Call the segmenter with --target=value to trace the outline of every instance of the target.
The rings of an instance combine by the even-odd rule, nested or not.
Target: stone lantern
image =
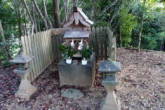
[[[21,78],[21,82],[17,92],[16,92],[15,96],[18,97],[23,98],[21,99],[29,100],[31,95],[37,90],[33,85],[32,86],[30,82],[27,78],[29,73],[30,73],[30,69],[29,66],[30,62],[32,59],[31,57],[27,56],[23,53],[21,53],[12,60],[10,62],[15,64],[18,66],[16,67],[18,68],[14,69],[14,73],[17,73]]]
[[[119,110],[119,106],[116,101],[114,93],[114,90],[116,86],[118,83],[118,81],[116,75],[117,72],[121,71],[121,67],[119,62],[111,61],[107,61],[107,60],[105,61],[101,61],[99,65],[99,71],[98,69],[99,73],[101,73],[103,76],[102,85],[106,88],[107,92],[107,95],[105,103],[103,106],[103,109],[101,110]]]

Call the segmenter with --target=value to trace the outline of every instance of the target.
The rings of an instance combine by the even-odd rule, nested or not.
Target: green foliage
[[[122,38],[122,44],[125,46],[129,46],[129,44],[130,44],[132,40],[131,35],[132,35],[132,31],[137,25],[136,17],[131,14],[129,14],[127,9],[122,9],[120,12],[120,20],[119,18],[120,22],[120,30]]]
[[[142,48],[149,49],[155,49],[157,47],[157,43],[155,38],[152,36],[148,36],[150,35],[146,36],[143,36],[142,41]]]
[[[137,23],[137,24],[136,28],[133,29],[132,34],[132,40],[129,44],[134,47],[137,47],[139,40],[139,35],[141,27],[142,17],[142,15],[144,15],[143,26],[142,35],[142,39],[141,48],[148,49],[160,50],[163,45],[164,40],[163,35],[162,35],[165,30],[165,20],[164,14],[165,12],[162,10],[165,10],[161,7],[158,6],[160,6],[162,2],[160,1],[154,0],[146,1],[146,4],[144,5],[144,0],[142,0],[143,2],[140,2],[135,5],[133,5],[129,11],[129,13],[130,13],[136,17]],[[125,22],[125,20],[122,21]]]
[[[70,46],[60,45],[60,47],[59,48],[62,53],[64,58],[66,58],[71,57],[69,58],[73,57],[74,53],[75,55],[77,51],[75,50]]]
[[[19,43],[18,38],[20,34],[18,26],[19,21],[21,23],[25,22],[25,19],[23,18],[19,18],[17,15],[13,6],[13,2],[9,0],[0,0],[0,20],[1,20],[4,33],[4,35],[5,43],[3,39],[1,38],[3,38],[0,34],[0,60],[3,65],[6,66],[9,64],[7,60],[12,57],[16,55],[18,52],[20,48],[20,44]],[[7,51],[7,56],[6,54]],[[4,51],[5,49],[5,53]]]
[[[143,4],[144,0],[79,0],[78,6],[82,8],[85,13],[94,23],[95,26],[110,26],[118,40],[121,33],[121,38],[123,46],[128,47],[137,47],[138,43],[138,36],[140,31],[141,17],[144,12],[144,24],[142,34],[142,42],[141,47],[147,49],[151,49],[160,50],[164,44],[165,40],[165,10],[164,12],[165,7],[162,7],[161,3],[165,3],[163,0],[146,0],[146,5]],[[20,25],[23,26],[30,23],[30,20],[27,13],[22,5],[21,0],[0,0],[0,19],[2,23],[4,31],[6,43],[2,42],[2,38],[0,35],[0,61],[3,60],[5,61],[7,56],[4,53],[4,46],[11,58],[13,56],[19,51],[20,45],[16,39],[20,38],[21,32],[25,32],[23,28],[19,28]],[[31,0],[26,0],[29,9],[31,13],[34,18],[36,17],[36,23],[38,27],[38,30],[43,30],[45,26],[42,19],[41,20],[38,13],[32,13],[33,8]],[[68,47],[60,47],[61,52],[63,53],[65,57],[73,56],[76,51]],[[52,0],[47,0],[47,6],[48,16],[51,21],[54,21],[53,16],[53,11],[52,13],[53,7]],[[60,9],[59,13],[61,20],[62,24],[66,15],[64,5],[65,0],[60,0]],[[44,11],[43,2],[42,0],[36,1],[44,16],[45,15]],[[73,5],[71,0],[68,5],[68,11],[71,11],[72,5]],[[12,33],[16,37],[12,38]],[[20,11],[20,17],[18,12]],[[89,55],[84,55],[87,56]]]
[[[3,60],[1,63],[3,67],[8,67],[12,65],[8,60]]]
[[[91,49],[84,48],[81,52],[83,58],[89,59],[92,53]]]

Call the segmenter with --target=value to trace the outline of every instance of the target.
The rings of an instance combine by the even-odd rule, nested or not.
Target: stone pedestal
[[[17,97],[27,100],[29,100],[33,93],[34,94],[35,93],[37,89],[30,83],[31,82],[26,79],[22,79],[18,90],[15,95]]]
[[[15,96],[25,100],[28,101],[33,94],[37,91],[37,88],[33,86],[29,80],[28,81],[27,77],[30,72],[30,70],[29,69],[25,70],[23,70],[15,69],[14,72],[18,74],[21,78],[21,82],[17,92],[16,92]]]
[[[107,95],[105,100],[105,104],[103,106],[102,110],[120,110],[119,104],[118,106],[116,99],[116,96],[114,92],[115,86],[107,84],[103,84],[103,85],[107,91]]]
[[[92,85],[92,83],[94,79],[93,78],[95,77],[93,77],[95,73],[94,73],[93,69],[95,64],[95,60],[94,56],[88,61],[87,65],[82,65],[81,62],[77,62],[77,60],[73,60],[72,64],[67,64],[66,65],[65,60],[61,60],[58,65],[59,73],[60,82],[60,86],[67,85],[75,86],[86,87],[91,87]]]

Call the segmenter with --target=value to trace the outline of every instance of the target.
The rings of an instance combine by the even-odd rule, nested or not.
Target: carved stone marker
[[[18,66],[19,67],[15,69],[14,72],[18,74],[21,78],[21,82],[18,90],[15,95],[17,97],[19,97],[26,100],[29,100],[31,95],[37,90],[33,85],[32,86],[30,82],[27,78],[27,77],[30,72],[29,63],[32,59],[31,57],[27,56],[22,53],[21,54],[17,56],[17,57],[10,61],[13,63],[17,64]]]
[[[107,92],[107,96],[105,101],[105,105],[104,103],[102,110],[120,110],[119,104],[118,106],[115,96],[114,91],[114,90],[116,86],[118,83],[117,79],[115,74],[121,70],[121,67],[119,62],[106,61],[102,61],[102,63],[101,61],[99,65],[99,69],[98,71],[103,74],[103,76],[102,85],[106,88]]]

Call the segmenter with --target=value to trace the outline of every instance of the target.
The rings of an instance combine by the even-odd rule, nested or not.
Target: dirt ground
[[[117,88],[117,94],[120,100],[121,100],[122,110],[165,110],[165,52],[151,51],[142,51],[139,53],[135,50],[122,49],[118,49],[117,52],[117,60],[121,62],[123,67],[122,68],[122,72],[119,73],[119,84]]]
[[[118,73],[119,83],[116,89],[117,96],[120,99],[122,110],[165,110],[165,52],[151,51],[144,51],[144,50],[139,53],[135,50],[121,48],[117,50],[117,60],[121,62],[122,66],[122,72]],[[17,90],[20,82],[20,78],[14,73],[12,71],[14,67],[4,68],[0,67],[0,110],[99,110],[104,102],[104,99],[106,95],[105,89],[100,85],[100,77],[98,74],[95,88],[91,89],[85,88],[78,88],[84,93],[84,97],[76,100],[61,97],[60,90],[65,89],[69,87],[59,87],[58,74],[57,72],[52,72],[49,68],[33,83],[38,89],[38,90],[31,99],[30,101],[22,102],[17,98],[14,97],[14,94]]]

